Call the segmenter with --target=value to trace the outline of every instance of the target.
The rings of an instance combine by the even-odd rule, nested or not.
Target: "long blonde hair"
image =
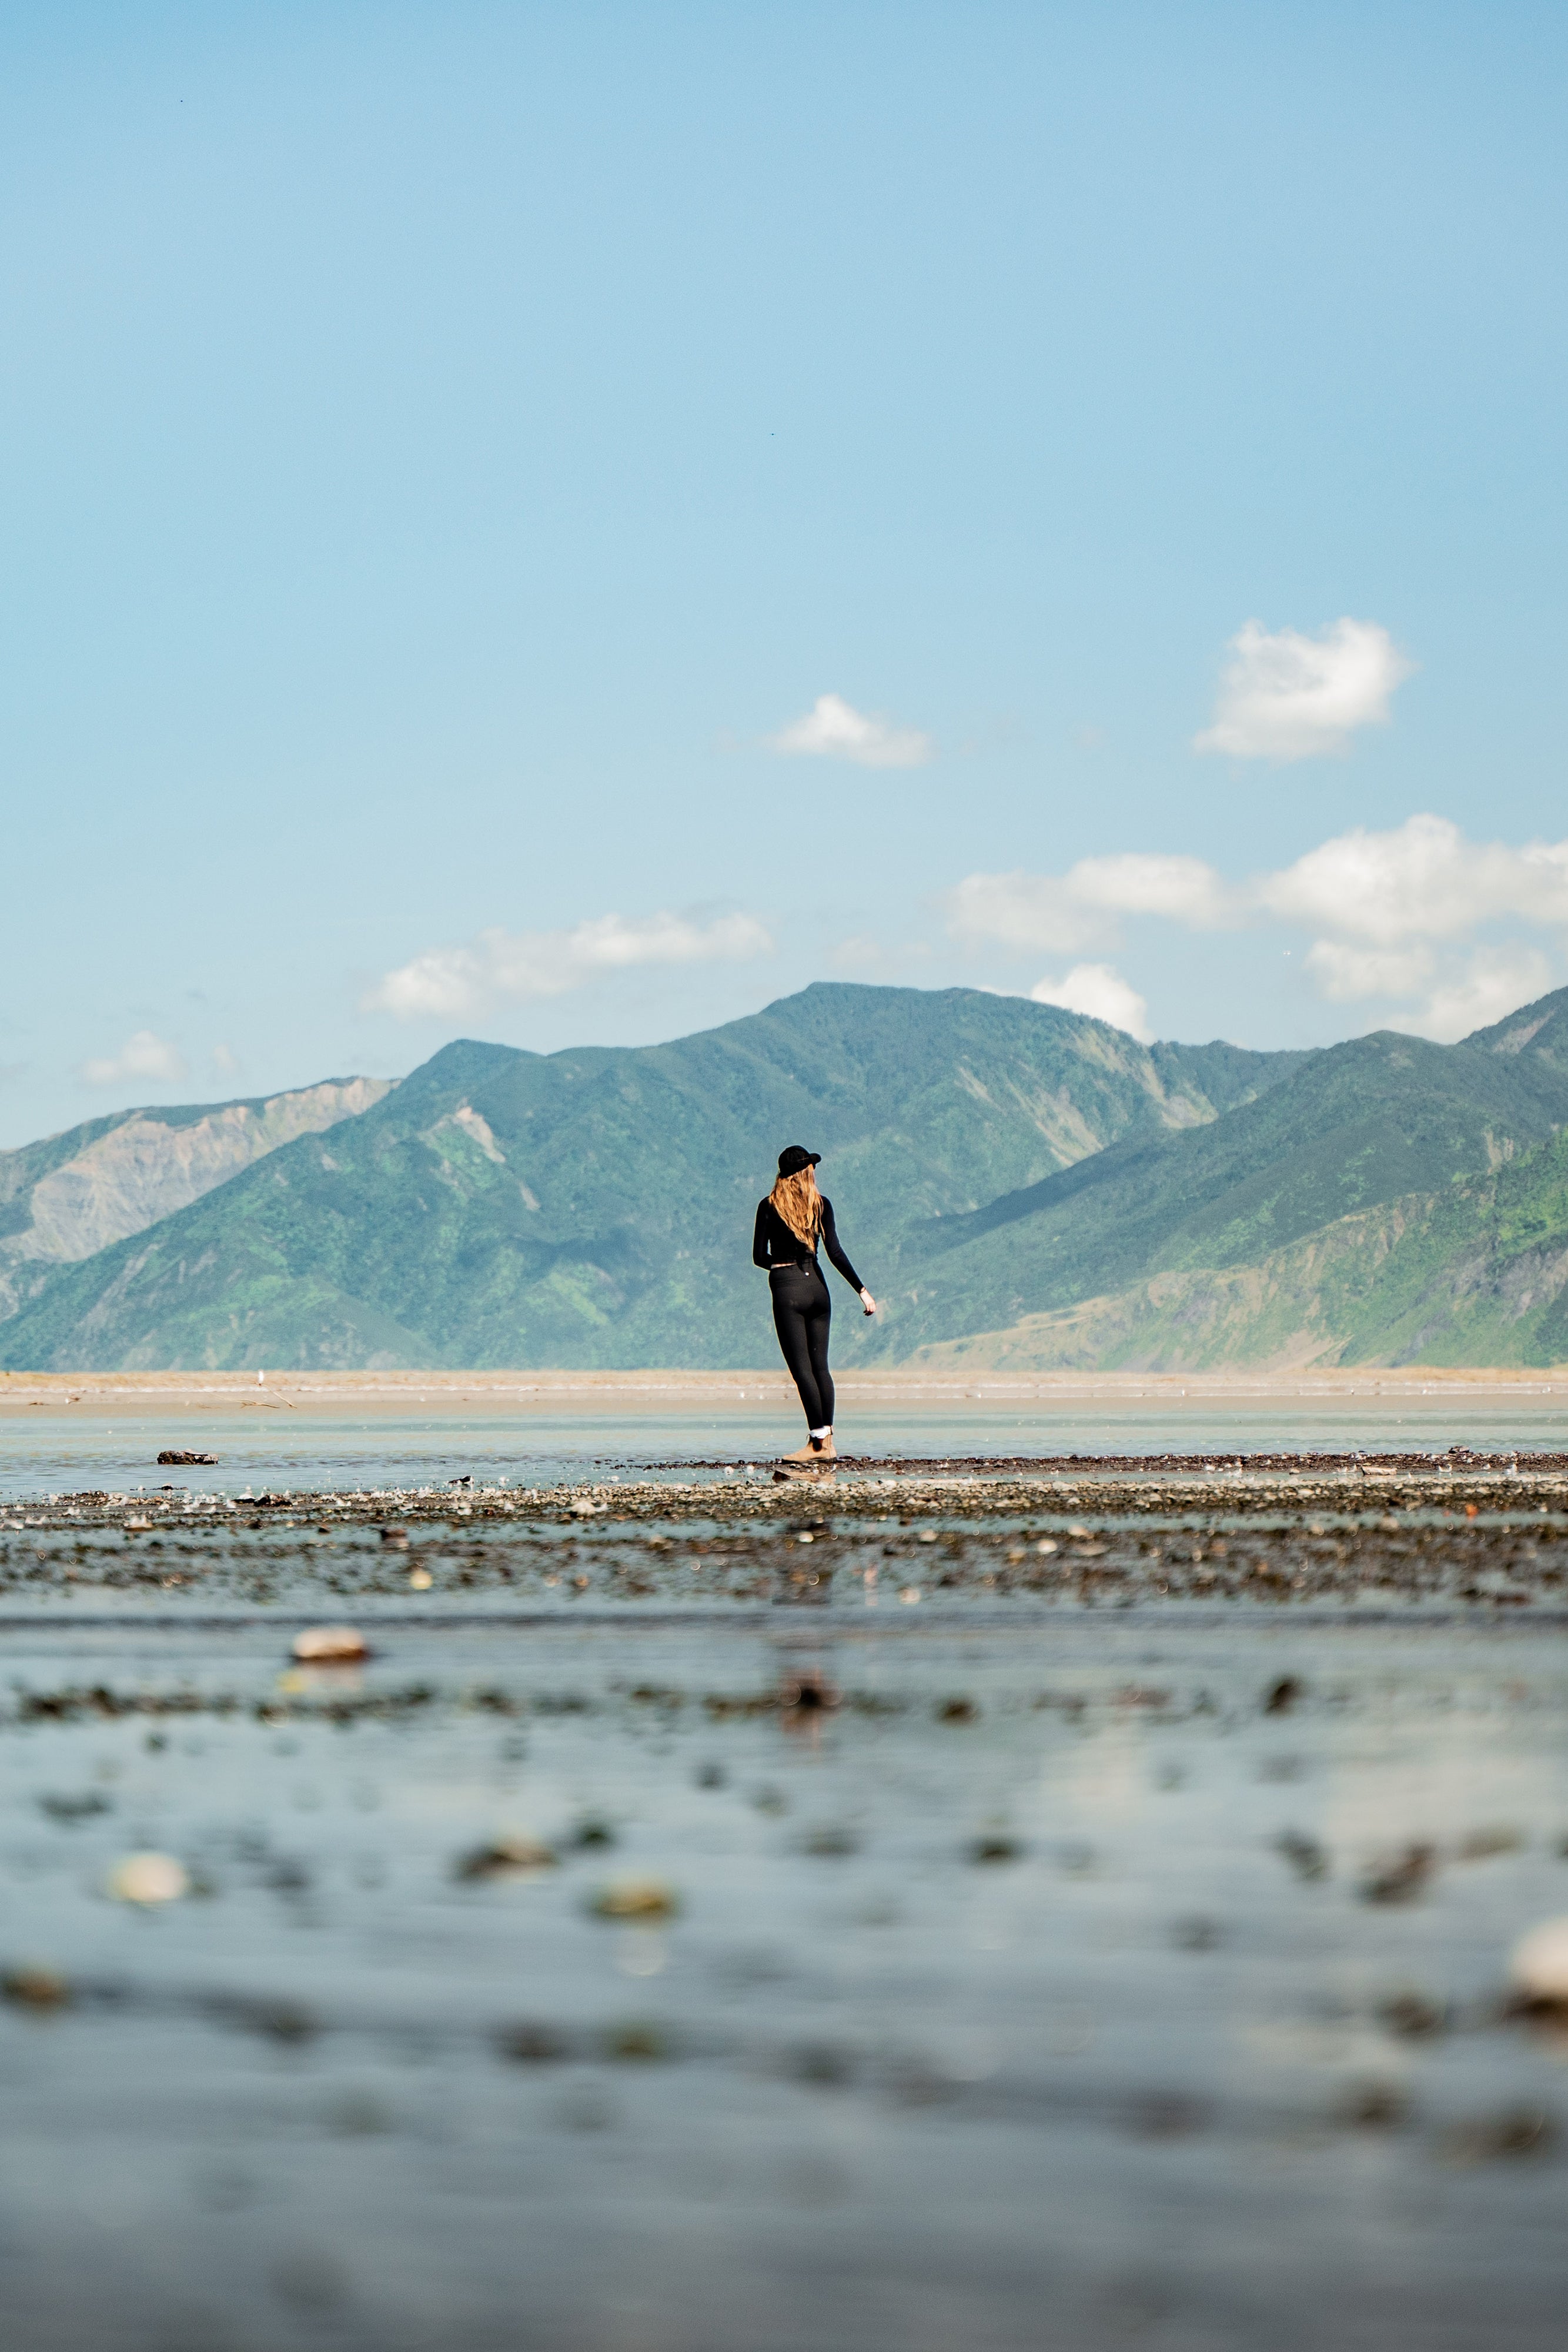
[[[821,1223],[822,1205],[815,1179],[814,1168],[808,1166],[793,1174],[777,1178],[769,1197],[773,1207],[794,1237],[809,1248],[815,1249]]]

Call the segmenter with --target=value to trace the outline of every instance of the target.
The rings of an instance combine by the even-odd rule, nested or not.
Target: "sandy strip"
[[[0,1372],[0,1414],[47,1412],[230,1413],[245,1409],[393,1416],[420,1412],[596,1410],[653,1414],[743,1403],[795,1408],[794,1392],[779,1367],[764,1370],[483,1370],[166,1371],[63,1373]],[[1418,1398],[1568,1401],[1568,1369],[1405,1367],[1328,1371],[1186,1373],[1114,1372],[1000,1375],[943,1379],[895,1369],[835,1375],[845,1404],[1034,1402],[1047,1410],[1083,1401],[1162,1406]]]

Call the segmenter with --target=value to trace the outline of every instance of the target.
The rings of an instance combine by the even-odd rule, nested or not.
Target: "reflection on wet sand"
[[[40,1500],[1,1516],[0,1853],[6,2300],[18,2343],[53,2347],[630,2345],[662,2352],[1036,2346],[1542,2347],[1557,2343],[1565,2276],[1568,1642],[1568,1482],[1474,1465],[1364,1493],[1365,1479],[1036,1477],[850,1478],[810,1498],[739,1482],[451,1496],[289,1496],[264,1512],[197,1498]]]

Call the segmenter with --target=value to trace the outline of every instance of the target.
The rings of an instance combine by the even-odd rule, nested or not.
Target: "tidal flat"
[[[145,1469],[145,1484],[23,1496],[0,1508],[0,2292],[18,2346],[116,2352],[490,2347],[701,2352],[1139,2346],[1174,2352],[1555,2346],[1568,2273],[1568,2026],[1521,1996],[1510,1962],[1521,1936],[1568,1912],[1568,1460],[1459,1449],[1438,1455],[862,1456],[818,1483],[711,1457],[555,1483],[209,1489],[201,1465]],[[301,1635],[337,1626],[360,1638],[352,1663],[302,1662]]]

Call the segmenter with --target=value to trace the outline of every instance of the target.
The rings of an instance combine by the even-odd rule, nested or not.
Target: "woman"
[[[821,1157],[795,1144],[779,1153],[777,1183],[758,1206],[754,1235],[754,1264],[768,1270],[775,1327],[786,1363],[799,1391],[808,1423],[808,1444],[783,1459],[802,1464],[836,1460],[833,1433],[834,1391],[828,1363],[831,1298],[815,1251],[821,1238],[834,1266],[858,1293],[866,1317],[876,1313],[875,1302],[852,1268],[838,1240],[831,1204],[818,1190],[815,1174]]]

